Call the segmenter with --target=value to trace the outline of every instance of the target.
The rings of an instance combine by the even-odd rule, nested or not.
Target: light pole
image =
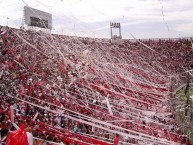
[[[8,27],[8,23],[9,17],[7,17],[7,25]]]

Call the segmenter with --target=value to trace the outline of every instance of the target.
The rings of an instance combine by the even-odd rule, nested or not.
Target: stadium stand
[[[191,65],[193,64],[191,43],[188,39],[148,40],[123,40],[118,43],[114,43],[107,39],[86,38],[43,33],[5,27],[1,27],[0,50],[0,100],[1,130],[3,130],[2,138],[7,136],[8,131],[13,129],[10,121],[10,106],[14,106],[15,116],[14,121],[19,127],[23,124],[27,125],[34,137],[34,144],[42,143],[47,141],[48,144],[53,144],[61,142],[65,144],[74,144],[83,145],[92,144],[109,145],[113,144],[115,136],[119,135],[119,145],[140,144],[186,144],[181,129],[176,122],[171,103],[170,101],[172,97],[171,93],[174,89],[174,85],[178,86],[186,81],[179,76],[186,70],[191,69]],[[173,79],[177,77],[178,83]]]

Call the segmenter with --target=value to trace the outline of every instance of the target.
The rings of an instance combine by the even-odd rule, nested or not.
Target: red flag
[[[6,145],[29,145],[28,142],[28,140],[26,132],[24,129],[25,129],[25,125],[22,125],[21,128],[15,131],[9,133],[6,141]]]

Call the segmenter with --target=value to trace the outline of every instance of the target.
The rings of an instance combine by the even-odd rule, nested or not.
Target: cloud
[[[73,34],[104,37],[110,37],[110,33],[109,22],[120,22],[122,26],[122,33],[124,38],[130,38],[129,33],[133,33],[137,38],[160,37],[169,37],[190,36],[193,34],[192,29],[193,20],[191,18],[193,14],[193,0],[175,0],[175,2],[172,0],[105,0],[63,0],[63,2],[60,0],[23,0],[26,2],[24,4],[21,0],[1,0],[0,5],[2,9],[0,9],[0,25],[6,25],[8,16],[8,21],[10,26],[19,27],[21,23],[23,15],[23,6],[27,3],[31,7],[47,12],[52,13],[53,17],[53,22],[54,28],[53,32],[69,34],[73,35]],[[169,32],[168,32],[166,24],[169,26]],[[4,6],[7,9],[3,9]]]
[[[189,22],[191,23],[185,23],[184,25],[184,23],[180,25],[176,25],[174,28],[175,31],[180,33],[186,36],[189,35],[189,36],[192,35],[193,22]]]

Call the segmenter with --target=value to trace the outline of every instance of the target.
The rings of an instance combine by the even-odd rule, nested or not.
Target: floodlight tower
[[[7,17],[7,27],[8,25],[9,17]]]
[[[110,24],[111,34],[111,39],[122,39],[121,32],[121,27],[120,23],[115,23],[111,22]],[[116,32],[117,28],[119,32],[117,36]],[[113,32],[113,30],[114,30],[114,31]],[[113,34],[114,33],[116,34]]]

